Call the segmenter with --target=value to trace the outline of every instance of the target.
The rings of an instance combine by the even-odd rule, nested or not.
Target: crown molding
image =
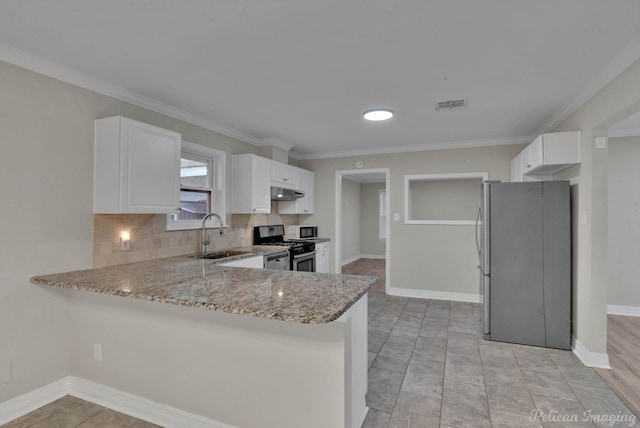
[[[0,43],[0,60],[61,81],[94,92],[189,123],[232,138],[257,146],[261,145],[261,141],[253,136],[203,117],[134,92],[121,87],[74,70],[12,46]]]
[[[640,136],[640,128],[615,129],[609,128],[608,133],[608,137],[611,138],[634,137]]]
[[[597,93],[640,58],[640,34],[630,41],[621,52],[617,54],[611,62],[601,70],[599,74],[592,80],[545,123],[538,131],[536,135],[551,131],[583,105]]]
[[[528,144],[532,142],[535,137],[529,136],[520,136],[522,137],[501,138],[452,142],[430,143],[418,145],[394,147],[387,147],[339,151],[326,152],[307,154],[302,154],[294,152],[289,153],[290,157],[297,160],[306,160],[358,156],[390,154],[412,152],[453,149],[487,147],[493,146],[523,144]]]
[[[274,146],[282,149],[286,151],[292,150],[290,149],[293,148],[293,145],[286,143],[281,140],[277,138],[271,137],[273,138],[267,138],[258,140],[255,144],[258,146]]]

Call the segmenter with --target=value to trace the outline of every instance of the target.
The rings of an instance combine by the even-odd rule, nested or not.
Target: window
[[[167,230],[176,230],[200,228],[202,219],[207,213],[214,212],[218,214],[225,220],[226,216],[225,174],[226,158],[226,152],[198,145],[183,141],[182,146],[180,180],[180,212],[167,215]],[[218,226],[217,221],[214,225],[214,220],[207,220],[207,227],[213,227]]]
[[[378,218],[379,222],[378,233],[378,240],[382,241],[386,239],[386,191],[381,188],[378,192]]]

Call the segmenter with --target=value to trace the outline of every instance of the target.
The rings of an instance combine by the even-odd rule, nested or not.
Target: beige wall
[[[343,426],[345,399],[345,359],[351,351],[344,346],[355,319],[315,325],[287,322],[119,297],[51,288],[49,293],[69,296],[71,362],[75,376],[85,379],[237,427],[281,427],[286,428]],[[94,342],[102,345],[103,360],[99,363],[93,360],[92,350]],[[366,320],[366,311],[361,313],[361,317]]]
[[[488,172],[490,179],[510,180],[510,160],[524,148],[522,144],[480,148],[443,150],[340,158],[306,160],[301,162],[302,166],[315,172],[316,213],[301,220],[308,224],[317,224],[323,236],[335,237],[335,179],[337,170],[352,170],[357,159],[363,161],[363,168],[390,168],[390,210],[392,218],[390,229],[390,261],[391,286],[422,291],[436,291],[458,293],[478,294],[477,258],[473,226],[406,225],[401,221],[393,221],[393,214],[398,213],[403,220],[403,183],[405,174]]]
[[[608,149],[595,149],[595,138],[607,136],[607,128],[636,111],[640,110],[640,61],[637,61],[617,77],[557,127],[553,131],[581,130],[581,164],[558,175],[554,178],[570,178],[578,188],[573,201],[574,219],[579,219],[573,245],[574,256],[573,277],[574,312],[573,319],[573,334],[590,353],[607,354],[607,329],[606,308],[608,300],[607,294],[609,279],[608,254]]]
[[[475,220],[478,209],[478,193],[483,179],[472,179],[430,180],[412,180],[410,185],[411,203],[410,218],[414,220],[445,220],[464,221]]]
[[[231,153],[255,152],[255,147],[204,129],[4,63],[0,62],[0,195],[2,201],[0,231],[0,374],[10,372],[10,380],[0,376],[0,402],[30,391],[70,374],[68,299],[62,294],[29,284],[29,278],[34,275],[93,267],[94,217],[92,211],[93,123],[96,118],[120,115],[180,132],[184,140],[227,151],[227,172],[230,173]],[[187,247],[194,248],[193,241]]]
[[[637,282],[640,275],[640,175],[637,170],[640,163],[640,137],[630,137],[609,139],[608,192],[609,209],[608,224],[608,248],[610,277],[609,282],[608,304],[622,306],[633,306],[640,307],[640,289]]]
[[[379,226],[379,190],[385,190],[385,183],[363,183],[361,186],[361,224],[360,239],[361,253],[364,255],[370,255],[385,256],[385,241],[378,240]]]
[[[342,196],[342,211],[341,215],[342,223],[342,261],[348,260],[361,254],[360,238],[361,208],[360,200],[361,184],[345,178],[343,179]],[[316,212],[319,210],[316,205]],[[324,234],[324,228],[322,233]]]

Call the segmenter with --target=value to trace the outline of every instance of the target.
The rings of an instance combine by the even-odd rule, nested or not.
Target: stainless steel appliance
[[[287,251],[266,255],[264,258],[264,264],[266,269],[283,270],[290,270],[290,257],[288,251]]]
[[[287,234],[290,239],[305,239],[318,238],[318,227],[310,225],[292,225],[287,228]]]
[[[271,186],[270,191],[271,201],[294,201],[305,196],[304,192],[296,190],[279,187]]]
[[[563,349],[570,349],[571,327],[571,236],[569,183],[565,181],[506,183],[490,181],[482,184],[480,207],[476,227],[476,237],[480,263],[480,278],[484,339]]]
[[[258,226],[254,227],[254,237],[253,241],[254,245],[276,245],[288,247],[290,263],[289,265],[291,270],[300,271],[315,272],[316,263],[315,258],[316,253],[315,248],[315,243],[311,241],[299,240],[286,240],[284,237],[284,225],[268,225],[266,226]]]

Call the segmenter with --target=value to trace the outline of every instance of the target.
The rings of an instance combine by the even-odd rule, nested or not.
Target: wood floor
[[[595,369],[602,378],[636,416],[640,418],[640,317],[633,317],[614,315],[608,315],[608,353],[612,369]]]
[[[362,258],[350,263],[342,267],[342,274],[357,274],[377,277],[377,281],[370,291],[371,292],[385,293],[386,285],[386,261],[383,259],[366,259]]]

